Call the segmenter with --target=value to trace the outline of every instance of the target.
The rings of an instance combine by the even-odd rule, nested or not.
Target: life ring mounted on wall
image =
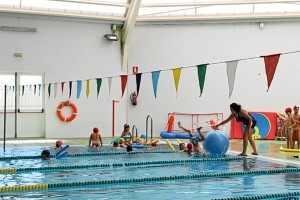
[[[77,114],[77,108],[75,104],[73,102],[69,101],[64,101],[66,102],[62,102],[58,105],[57,110],[57,115],[61,121],[68,122],[70,122],[76,118]],[[73,112],[71,116],[67,118],[62,115],[62,111],[61,113],[63,107],[65,107],[66,106],[70,106],[72,110],[72,112]]]

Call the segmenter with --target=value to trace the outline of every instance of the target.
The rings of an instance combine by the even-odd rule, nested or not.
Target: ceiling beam
[[[198,22],[205,21],[216,22],[229,21],[236,20],[234,21],[242,20],[240,21],[247,20],[271,20],[276,19],[280,21],[280,19],[285,19],[283,20],[292,19],[300,19],[300,12],[296,12],[298,13],[285,13],[263,14],[249,14],[241,15],[243,14],[233,15],[206,15],[208,16],[202,15],[180,16],[159,16],[157,17],[141,16],[137,18],[137,22],[141,23],[146,22],[158,23],[165,22],[175,22],[194,21],[200,21]]]
[[[124,7],[129,7],[129,4],[125,3],[110,2],[106,2],[91,0],[47,0],[50,1],[63,2],[74,3],[89,4],[100,5],[107,6]]]
[[[278,1],[270,0],[248,0],[240,1],[242,0],[238,0],[236,1],[214,1],[196,2],[191,2],[173,3],[157,3],[141,4],[142,9],[143,8],[146,7],[184,7],[201,6],[205,6],[224,5],[234,5],[253,4],[265,4],[284,3],[300,3],[300,1],[294,0],[276,0]]]
[[[30,10],[25,9],[13,8],[0,8],[0,13],[6,13],[25,14],[36,15],[51,16],[64,17],[73,18],[92,19],[102,20],[113,21],[118,21],[122,22],[125,21],[125,17],[120,16],[100,15],[90,14],[72,13],[63,12],[51,11]]]
[[[122,50],[123,54],[122,67],[123,70],[127,69],[128,58],[129,52],[129,48],[130,40],[132,36],[132,32],[134,28],[138,14],[141,2],[141,0],[132,0],[127,14],[125,22],[123,28],[123,32],[121,40],[122,44]]]

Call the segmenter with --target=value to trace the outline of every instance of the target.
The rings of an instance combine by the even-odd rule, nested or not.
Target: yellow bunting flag
[[[86,93],[87,99],[90,93],[90,80],[86,80]]]
[[[181,71],[181,68],[177,68],[173,69],[173,74],[175,86],[176,92],[176,98],[177,96],[178,87],[179,83]]]

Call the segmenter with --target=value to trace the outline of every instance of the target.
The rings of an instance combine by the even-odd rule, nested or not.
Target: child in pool
[[[60,140],[56,141],[56,143],[54,149],[57,150],[61,150],[63,148],[62,144],[63,146],[63,142]]]
[[[89,142],[89,146],[93,145],[91,146],[94,148],[99,147],[101,143],[101,147],[103,145],[102,143],[102,139],[98,128],[94,128],[93,131],[93,132],[90,136]]]
[[[185,146],[185,143],[180,143],[179,145],[179,149],[180,151],[184,151],[187,150]]]
[[[128,140],[126,142],[130,144],[131,142],[132,134],[131,136],[130,127],[128,124],[125,124],[124,127],[124,129],[120,137],[123,138],[127,138],[124,140]]]
[[[114,141],[113,143],[113,147],[118,147],[119,145],[117,141]]]
[[[41,157],[45,160],[49,160],[50,155],[50,151],[46,149],[41,152]]]
[[[119,146],[124,148],[127,147],[126,142],[125,144],[125,139],[124,138],[120,138],[119,142]]]
[[[188,143],[187,146],[187,150],[185,150],[183,151],[189,154],[192,154],[193,150],[192,151],[193,147],[193,144],[192,143]]]
[[[179,128],[180,128],[186,132],[188,132],[190,136],[190,141],[193,145],[193,151],[198,154],[204,156],[206,156],[205,152],[204,152],[199,143],[205,140],[205,138],[203,134],[201,133],[201,129],[202,127],[197,128],[197,132],[198,132],[200,136],[199,138],[194,136],[194,134],[193,134],[191,129],[188,129],[182,126],[180,120],[178,123]]]

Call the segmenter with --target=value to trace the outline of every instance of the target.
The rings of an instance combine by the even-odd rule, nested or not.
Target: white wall
[[[79,113],[76,119],[68,124],[61,122],[56,115],[56,107],[62,101],[68,99],[68,82],[65,86],[65,91],[62,97],[59,91],[57,98],[46,98],[45,126],[38,124],[39,129],[45,132],[45,136],[49,138],[87,137],[94,126],[99,126],[103,136],[111,136],[112,124],[112,99],[120,100],[116,105],[116,136],[120,133],[125,122],[136,125],[140,133],[145,131],[145,121],[147,115],[151,115],[154,121],[154,133],[157,137],[167,123],[167,113],[174,112],[206,113],[217,112],[224,112],[225,118],[229,113],[229,104],[233,102],[241,103],[247,110],[264,111],[283,111],[285,107],[300,103],[298,98],[300,81],[298,77],[300,70],[297,66],[300,60],[299,54],[282,55],[270,90],[266,93],[267,85],[263,59],[256,59],[239,62],[233,94],[231,98],[228,97],[228,88],[225,64],[208,65],[203,95],[199,98],[199,89],[196,68],[182,69],[177,98],[175,92],[172,71],[162,71],[160,75],[157,100],[153,95],[151,73],[143,74],[139,98],[137,106],[131,106],[127,101],[131,92],[135,91],[135,76],[129,76],[128,85],[124,96],[121,100],[121,84],[119,78],[113,78],[111,94],[108,100],[108,92],[107,79],[103,80],[100,97],[96,99],[95,89],[96,81],[91,81],[91,93],[89,98],[85,98],[85,81],[83,85],[82,97],[76,100],[76,82],[74,82],[71,100],[77,105]],[[124,73],[121,69],[121,60],[119,43],[106,41],[103,35],[109,32],[111,23],[107,23],[88,20],[74,20],[61,18],[0,14],[0,24],[10,26],[26,26],[39,28],[37,33],[0,32],[0,71],[11,72],[40,72],[45,73],[46,83],[66,81],[119,75]],[[265,28],[261,31],[256,23],[207,24],[173,25],[140,25],[134,28],[129,57],[129,73],[132,66],[139,66],[139,71],[144,72],[190,66],[201,64],[245,58],[298,50],[300,45],[300,27],[298,22],[286,22],[276,23],[265,23]],[[32,124],[36,129],[36,124],[32,123],[33,118],[28,115],[21,120],[23,125]],[[16,52],[23,52],[24,58],[16,58],[12,55]],[[10,136],[13,137],[13,131],[8,130]],[[26,133],[31,132],[26,125]],[[9,129],[14,127],[10,121]],[[4,125],[0,123],[0,131]],[[67,109],[63,113],[67,115]]]
[[[229,113],[229,103],[238,102],[245,108],[252,111],[284,111],[285,107],[300,103],[300,81],[299,77],[300,71],[298,64],[300,60],[299,54],[282,55],[280,60],[269,92],[267,92],[267,81],[265,73],[264,62],[262,58],[238,62],[234,91],[229,99],[226,69],[226,64],[208,65],[207,70],[204,91],[200,98],[197,74],[197,68],[182,69],[177,99],[176,97],[172,71],[161,71],[158,87],[158,96],[155,101],[152,89],[151,74],[144,74],[142,81],[139,99],[139,105],[135,107],[129,105],[129,121],[139,127],[140,131],[145,131],[145,118],[149,114],[153,117],[155,134],[157,136],[167,123],[167,112],[181,112],[200,113],[223,112],[225,118]],[[300,30],[299,22],[283,22],[281,23],[265,23],[265,28],[260,30],[257,23],[215,24],[169,25],[157,25],[137,26],[134,32],[129,60],[129,66],[139,66],[140,72],[144,72],[182,67],[193,66],[198,64],[211,63],[245,58],[299,50],[300,42],[299,38]],[[134,76],[130,83],[131,91],[135,90]],[[228,123],[226,130],[230,131]]]
[[[1,14],[0,23],[3,26],[16,26],[35,27],[39,30],[35,33],[13,32],[8,32],[0,31],[0,71],[4,72],[45,72],[45,83],[82,80],[122,74],[121,67],[120,44],[117,42],[109,42],[103,37],[105,33],[110,33],[110,24],[86,20],[79,20],[49,17],[16,15]],[[100,96],[96,99],[95,87],[96,82],[91,80],[91,93],[88,99],[85,96],[85,81],[83,85],[82,97],[78,100],[76,98],[76,82],[73,83],[73,90],[71,99],[77,105],[79,112],[77,117],[72,123],[65,123],[59,120],[56,115],[56,108],[60,102],[68,99],[69,88],[66,82],[64,94],[62,97],[59,89],[57,98],[46,98],[45,113],[45,129],[38,120],[33,122],[34,117],[29,114],[22,118],[19,129],[25,126],[23,124],[31,124],[33,132],[37,127],[41,127],[40,129],[47,138],[63,138],[88,137],[91,132],[93,127],[98,126],[104,136],[112,136],[112,99],[120,100],[121,94],[121,86],[119,78],[113,78],[113,88],[109,100],[107,79],[103,80]],[[116,132],[119,134],[126,119],[124,100],[116,106],[117,115],[116,118]],[[16,58],[12,55],[16,52],[23,52],[23,58]],[[13,120],[9,120],[8,131],[10,134],[13,126]],[[18,131],[22,131],[31,132],[26,128]],[[2,119],[0,129],[3,130]],[[8,135],[13,138],[13,133]],[[35,136],[41,136],[40,133]]]

